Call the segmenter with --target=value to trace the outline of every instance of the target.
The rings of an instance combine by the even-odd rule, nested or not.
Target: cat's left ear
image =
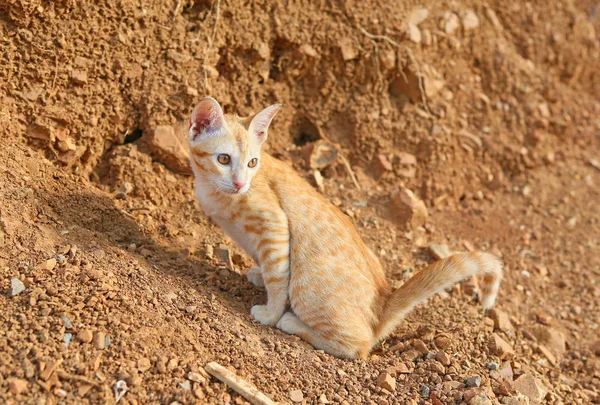
[[[255,137],[260,145],[267,139],[268,129],[271,122],[274,117],[283,105],[280,104],[275,104],[266,108],[254,116],[251,121],[248,127],[248,131]]]

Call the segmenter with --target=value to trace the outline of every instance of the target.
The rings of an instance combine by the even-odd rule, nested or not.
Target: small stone
[[[324,186],[324,178],[319,170],[314,170],[313,173],[313,177],[317,186],[318,190],[322,193],[326,192],[325,191]]]
[[[57,263],[60,265],[62,265],[66,263],[66,257],[64,255],[60,254],[56,256]]]
[[[447,336],[441,335],[443,336],[437,336],[434,341],[435,344],[437,348],[441,349],[445,349],[451,346],[451,340]]]
[[[178,384],[180,388],[184,389],[185,390],[191,390],[191,385],[190,381],[183,381]]]
[[[444,13],[443,20],[443,28],[446,34],[453,34],[460,26],[460,22],[459,17],[454,13],[448,11]]]
[[[74,83],[81,85],[87,84],[87,72],[82,70],[77,69],[73,69],[71,75],[71,77]]]
[[[317,142],[311,143],[306,145],[303,150],[304,155],[307,156],[310,169],[315,170],[320,170],[324,169],[332,164],[336,161],[338,154],[338,149],[335,145],[325,140],[318,140]]]
[[[487,369],[490,370],[499,370],[500,366],[500,364],[496,362],[488,362],[486,365]]]
[[[499,309],[495,308],[489,311],[489,317],[494,320],[494,328],[504,332],[515,330],[510,320],[508,315],[503,311]]]
[[[428,217],[428,212],[424,202],[416,197],[412,191],[406,188],[402,188],[391,195],[391,199],[395,213],[400,223],[407,228],[416,228],[425,224]]]
[[[592,344],[591,349],[593,353],[597,356],[600,356],[600,340],[598,340]]]
[[[60,318],[63,323],[65,327],[65,328],[69,329],[73,329],[73,327],[72,322],[68,319],[66,315],[62,315]]]
[[[379,154],[374,158],[372,166],[373,166],[374,173],[376,177],[380,177],[386,172],[390,172],[394,169],[392,165],[384,154]]]
[[[359,53],[358,48],[353,40],[347,37],[344,37],[339,44],[341,51],[343,60],[346,61],[351,60],[357,58]]]
[[[563,333],[557,330],[545,325],[541,325],[537,324],[532,327],[528,330],[538,341],[539,343],[543,344],[560,355],[566,351],[566,342],[565,337]]]
[[[46,261],[41,263],[37,266],[35,267],[39,270],[44,270],[49,271],[53,270],[56,266],[57,262],[56,258],[52,258],[47,260]]]
[[[329,404],[329,402],[325,394],[321,394],[319,397],[318,402],[320,404]]]
[[[70,137],[67,137],[63,140],[59,140],[56,145],[57,149],[62,152],[64,152],[75,151],[77,147],[75,143]]]
[[[500,374],[503,379],[507,380],[512,381],[514,377],[514,373],[512,369],[512,366],[510,361],[505,361],[502,365],[499,371]]]
[[[416,157],[413,155],[409,153],[403,152],[399,152],[398,151],[397,156],[401,165],[416,165],[417,161]]]
[[[25,380],[17,378],[9,378],[8,381],[9,390],[12,394],[17,395],[19,395],[23,393],[27,390],[28,386],[28,382]]]
[[[218,260],[224,263],[225,263],[229,270],[233,270],[233,263],[231,253],[229,248],[225,245],[220,245],[219,247],[215,249],[215,253]]]
[[[25,286],[23,282],[20,279],[16,278],[12,278],[10,281],[10,293],[11,297],[17,296],[25,290]]]
[[[28,126],[26,134],[31,138],[40,139],[46,141],[55,142],[56,135],[51,127],[34,123],[33,123]]]
[[[202,385],[205,385],[206,383],[206,378],[200,374],[198,373],[193,372],[189,372],[187,375],[187,379],[191,381],[196,382]]]
[[[135,252],[136,248],[137,250],[137,245],[134,243],[132,243],[128,245],[127,250],[132,251],[130,252]]]
[[[557,366],[558,364],[556,356],[549,350],[544,346],[543,345],[539,345],[538,347],[538,351],[550,362],[552,366]]]
[[[480,24],[478,16],[472,10],[468,10],[464,13],[462,22],[464,27],[465,31],[470,30],[472,30],[478,28]]]
[[[148,371],[151,367],[151,363],[149,359],[143,357],[137,360],[137,368],[141,373]]]
[[[482,392],[476,395],[469,400],[468,404],[471,405],[493,405],[492,401],[488,398],[486,394]]]
[[[494,333],[490,337],[488,341],[488,347],[491,353],[496,355],[500,357],[500,359],[506,359],[514,357],[514,351],[510,344],[503,340],[498,334]]]
[[[189,147],[185,137],[184,131],[169,125],[165,126],[159,126],[155,128],[149,143],[150,148],[157,158],[173,171],[188,174],[192,174],[189,157]]]
[[[299,403],[303,401],[304,400],[304,396],[302,390],[298,389],[290,391],[289,396],[293,403],[294,402]]]
[[[389,373],[385,372],[384,372],[379,375],[379,376],[377,380],[377,385],[382,388],[385,389],[390,392],[394,392],[396,387],[396,381]]]
[[[99,331],[93,334],[93,343],[95,348],[99,350],[101,350],[105,349],[105,337],[106,337],[104,332]]]
[[[93,337],[93,335],[91,331],[86,329],[80,330],[77,336],[78,340],[85,343],[89,343],[92,341]]]
[[[446,244],[437,244],[433,243],[429,245],[429,249],[433,256],[437,259],[443,259],[449,256],[453,253]]]
[[[426,355],[429,351],[429,350],[426,345],[422,340],[418,339],[417,339],[413,341],[412,345],[415,350],[424,355]]]
[[[115,192],[115,197],[118,199],[126,199],[129,194],[133,191],[133,186],[128,182],[124,182]]]
[[[423,398],[429,399],[431,390],[430,389],[427,385],[421,385],[419,390],[420,394]]]
[[[70,333],[64,333],[63,337],[64,345],[67,346],[69,345],[72,339],[72,334]]]
[[[435,358],[438,361],[443,365],[445,366],[449,366],[451,364],[451,360],[447,353],[444,352],[444,351],[440,351],[436,353]]]
[[[528,397],[532,404],[538,404],[542,402],[548,392],[548,390],[539,380],[532,376],[528,374],[523,374],[514,381],[514,385],[515,389],[527,397]]]
[[[429,15],[429,13],[428,9],[424,8],[418,8],[413,10],[412,10],[408,18],[408,24],[411,25],[417,26],[426,20]]]
[[[396,372],[399,374],[410,374],[411,372],[406,363],[400,363],[396,368]]]
[[[408,27],[409,35],[409,39],[414,42],[417,43],[421,43],[422,41],[422,34],[419,28],[415,25],[409,24]]]
[[[465,385],[467,385],[469,387],[477,387],[481,386],[481,382],[482,380],[480,376],[476,375],[468,378],[465,380]]]

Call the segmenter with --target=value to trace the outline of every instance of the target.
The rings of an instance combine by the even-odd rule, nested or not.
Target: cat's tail
[[[388,297],[381,317],[375,331],[375,336],[377,341],[386,337],[404,318],[416,305],[460,281],[475,275],[483,275],[480,283],[480,301],[484,309],[488,309],[492,307],[496,299],[502,275],[502,263],[500,259],[491,254],[483,252],[472,252],[470,253],[458,253],[436,262],[418,272],[403,285]]]

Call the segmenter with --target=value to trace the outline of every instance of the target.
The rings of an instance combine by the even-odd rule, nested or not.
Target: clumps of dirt
[[[598,139],[600,110],[598,73],[600,18],[594,4],[556,0],[543,4],[519,4],[460,2],[384,5],[372,1],[298,5],[275,1],[262,6],[186,0],[144,4],[129,1],[92,3],[0,0],[1,62],[0,119],[4,135],[0,141],[0,321],[0,349],[0,397],[3,403],[180,403],[247,403],[237,393],[204,372],[205,364],[215,360],[275,400],[288,403],[467,404],[598,403],[600,386],[597,309],[600,303],[598,239],[600,234]],[[418,307],[405,323],[364,361],[342,361],[315,350],[297,338],[257,324],[248,313],[252,305],[266,301],[266,294],[244,280],[252,261],[201,213],[195,201],[185,148],[185,123],[195,102],[207,93],[217,98],[227,111],[245,116],[277,101],[284,104],[271,129],[267,151],[291,164],[354,221],[360,233],[384,264],[395,288],[427,264],[454,251],[486,249],[502,257],[507,267],[496,310],[484,315],[478,311],[476,283],[468,281]]]

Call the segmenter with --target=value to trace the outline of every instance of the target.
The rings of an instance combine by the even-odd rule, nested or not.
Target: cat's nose
[[[242,189],[245,185],[245,183],[241,182],[234,181],[233,183],[236,189],[238,190]]]

